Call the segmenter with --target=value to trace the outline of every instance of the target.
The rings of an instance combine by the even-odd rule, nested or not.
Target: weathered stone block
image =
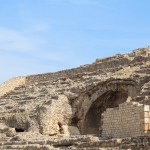
[[[143,109],[145,110],[143,111],[150,111],[150,106],[148,105],[144,105]]]
[[[149,111],[143,111],[149,109],[149,105],[147,105],[146,104],[145,109],[141,109],[141,105],[138,105],[138,103],[128,102],[127,104],[125,103],[121,104],[121,108],[117,109],[119,110],[113,109],[109,109],[109,113],[107,113],[107,109],[104,118],[107,118],[107,122],[105,119],[103,121],[103,129],[104,134],[102,135],[106,135],[116,137],[136,136],[137,136],[141,135],[141,131],[143,132],[148,130],[149,128],[150,119],[149,115]],[[144,108],[143,105],[142,108]],[[123,108],[125,109],[122,109]],[[111,119],[108,119],[109,118]]]
[[[63,129],[64,134],[69,135],[80,135],[80,133],[78,128],[74,126],[64,126],[66,125],[62,126],[62,131]]]

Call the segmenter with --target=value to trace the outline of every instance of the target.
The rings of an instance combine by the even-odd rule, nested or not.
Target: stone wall
[[[150,54],[150,49],[146,48],[137,50],[130,54],[116,55],[103,59],[97,59],[94,63],[82,66],[78,68],[60,71],[55,73],[51,73],[14,78],[0,85],[0,123],[6,123],[8,127],[19,128],[23,128],[32,135],[33,131],[39,132],[44,135],[48,135],[73,134],[79,134],[78,128],[81,134],[96,134],[92,132],[87,132],[87,124],[90,130],[90,128],[96,125],[96,131],[98,131],[101,126],[100,122],[101,118],[99,117],[107,108],[111,108],[128,100],[135,101],[147,104],[150,104],[150,57],[146,54]],[[132,118],[132,120],[137,120],[131,125],[134,126],[140,121],[137,119],[131,117],[132,113],[128,112],[128,116]],[[142,128],[146,127],[150,124],[146,124]],[[7,114],[11,114],[9,118]],[[99,132],[96,132],[97,135]]]
[[[148,132],[150,129],[150,105],[146,105],[140,104],[136,102],[127,102],[119,105],[119,107],[114,108],[110,108],[106,110],[103,114],[103,122],[102,129],[103,129],[102,133],[102,137],[131,137],[142,136],[146,134],[148,134]]]
[[[72,109],[68,101],[67,97],[63,96],[60,95],[57,100],[51,100],[44,104],[38,108],[36,108],[38,121],[40,133],[42,134],[49,135],[62,134],[60,133],[66,134],[63,132],[67,131],[63,128],[69,124],[69,121],[72,115]]]

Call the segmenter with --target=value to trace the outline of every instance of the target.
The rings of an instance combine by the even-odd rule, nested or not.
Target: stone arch
[[[127,93],[125,93],[118,91],[109,91],[103,94],[99,97],[93,102],[85,116],[82,132],[84,134],[99,134],[100,130],[102,130],[101,128],[102,124],[101,120],[102,118],[101,114],[108,108],[111,108],[118,107],[118,105],[126,101],[128,97]]]
[[[75,117],[77,121],[78,119],[77,125],[82,135],[83,134],[99,134],[99,132],[101,129],[101,123],[102,125],[101,118],[101,114],[108,108],[118,107],[118,105],[122,103],[132,99],[133,98],[137,95],[138,87],[137,83],[133,80],[129,79],[127,80],[115,79],[117,80],[112,80],[105,82],[102,83],[89,90],[80,96],[76,102],[77,107],[77,111]]]

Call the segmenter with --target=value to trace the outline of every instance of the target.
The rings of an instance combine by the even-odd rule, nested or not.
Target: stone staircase
[[[19,136],[16,136],[12,138],[5,138],[2,140],[0,140],[0,149],[5,150],[58,150],[62,149],[65,150],[77,150],[75,149],[84,150],[128,150],[126,149],[135,150],[146,150],[150,149],[150,147],[148,141],[150,137],[138,137],[134,138],[116,139],[108,139],[106,140],[98,138],[100,137],[82,135],[82,136],[61,137],[46,137],[40,136],[36,138],[32,138],[20,139]]]
[[[1,97],[6,94],[10,92],[11,91],[12,91],[17,87],[19,87],[25,85],[26,79],[26,77],[20,76],[21,77],[16,77],[9,80],[0,85],[0,97]]]
[[[125,150],[129,149],[133,150],[137,150],[139,147],[142,148],[145,146],[140,143],[138,145],[137,141],[139,140],[138,138],[134,138],[134,141],[132,138],[118,139],[106,139],[108,140],[101,139],[98,137],[82,135],[82,136],[61,137],[45,137],[41,135],[41,137],[39,134],[39,137],[35,138],[28,137],[28,135],[26,139],[20,139],[19,136],[14,137],[12,138],[8,138],[2,141],[0,141],[0,149],[7,150],[7,149],[10,150],[58,150],[62,149],[65,150],[74,150],[78,149],[83,150]]]
[[[22,140],[20,141],[14,138],[1,141],[0,142],[0,148],[2,149],[21,150],[55,150],[60,149],[69,150],[78,149],[82,150],[86,149],[91,150],[100,150],[108,148],[110,148],[106,146],[110,146],[108,144],[102,145],[102,143],[101,141],[97,142],[94,142],[90,141],[90,137],[82,136],[77,136],[79,137],[58,138],[54,137],[56,138],[43,139],[39,140],[40,139],[32,139]],[[115,145],[110,145],[112,150],[112,147],[114,150],[118,147],[113,146]]]

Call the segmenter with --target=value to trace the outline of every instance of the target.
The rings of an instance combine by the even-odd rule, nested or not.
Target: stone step
[[[27,145],[26,145],[5,145],[1,146],[1,149],[5,149],[5,150],[9,149],[16,150],[24,150],[26,146],[27,148]]]
[[[58,147],[60,148],[56,147],[53,147],[49,145],[40,145],[42,146],[35,144],[33,145],[4,145],[0,147],[2,149],[8,150],[7,149],[11,150],[9,149],[14,150],[53,150],[58,149],[56,150],[60,149],[67,150],[71,149],[69,150],[73,149],[72,150],[78,149],[83,150],[118,150],[120,149],[116,147],[116,148],[109,147],[105,148],[97,147],[93,147],[89,148],[85,147],[86,148],[82,147],[84,148],[70,147]]]
[[[5,99],[9,99],[18,100],[23,100],[34,99],[37,98],[32,96],[26,95],[20,95],[18,96],[14,95],[10,95],[6,97],[5,98]]]
[[[77,148],[89,148],[96,147],[94,148],[105,147],[118,147],[118,144],[115,145],[115,143],[111,143],[101,142],[92,142],[90,143],[79,143],[79,145],[77,145]]]
[[[39,145],[33,144],[35,145],[5,145],[1,146],[1,149],[5,150],[9,149],[8,150],[12,149],[10,150],[54,150],[56,149],[51,146],[47,145]]]
[[[8,104],[6,102],[2,102],[1,101],[0,106]]]
[[[22,93],[26,91],[26,87],[20,87],[16,88],[12,91],[10,92],[13,93],[20,93],[21,92]]]
[[[129,148],[133,147],[132,146],[130,142],[125,142],[124,140],[123,144],[120,140],[102,140],[94,142],[95,141],[86,141],[87,140],[89,139],[84,138],[63,138],[65,139],[58,138],[55,138],[51,139],[46,139],[40,140],[34,139],[36,140],[31,139],[26,141],[10,141],[6,142],[6,141],[0,143],[1,149],[12,149],[12,150],[16,149],[33,150],[45,150],[64,149],[69,150],[73,149],[88,150],[110,150],[121,150],[118,148],[124,149],[124,147]],[[83,141],[81,140],[85,140]]]

